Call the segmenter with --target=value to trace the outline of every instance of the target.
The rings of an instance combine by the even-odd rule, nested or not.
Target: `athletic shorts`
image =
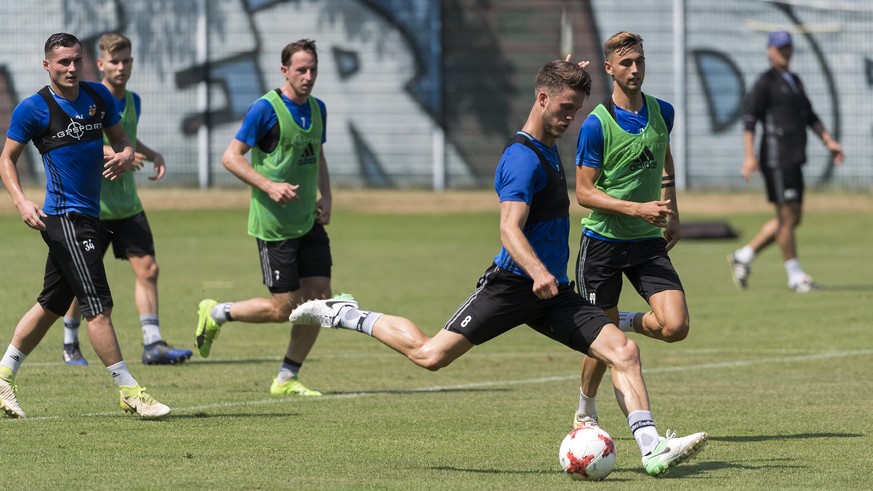
[[[782,165],[771,167],[762,163],[760,170],[765,182],[769,202],[776,204],[791,203],[802,203],[805,186],[802,165]]]
[[[111,243],[113,249],[114,257],[118,259],[125,259],[129,256],[155,256],[155,251],[153,237],[145,212],[141,212],[133,216],[114,220],[101,220],[107,233],[105,239],[101,244],[104,254]]]
[[[329,238],[323,226],[319,224],[314,224],[313,228],[305,235],[299,238],[276,241],[265,241],[257,239],[263,277],[263,282],[272,294],[292,292],[300,289],[300,279],[311,277],[325,277],[330,278],[332,261]]]
[[[575,350],[586,354],[603,327],[611,322],[600,309],[594,306],[575,293],[573,284],[560,285],[558,296],[543,301],[534,295],[532,280],[504,270],[492,264],[478,281],[476,289],[445,325],[444,329],[459,333],[477,346],[520,325],[525,324],[550,338]]]
[[[684,291],[679,277],[666,251],[666,241],[662,238],[632,242],[613,242],[596,239],[583,233],[577,260],[576,275],[580,295],[593,304],[603,309],[617,307],[623,283],[622,273],[626,276],[637,291],[647,302],[654,293],[672,290]]]
[[[69,308],[74,297],[79,300],[81,312],[87,318],[91,318],[111,308],[113,303],[103,263],[103,252],[100,247],[100,240],[102,233],[102,225],[99,218],[73,212],[63,215],[42,217],[47,229],[40,232],[49,249],[45,270],[43,289],[38,298],[38,303],[46,309],[60,316],[64,315]]]

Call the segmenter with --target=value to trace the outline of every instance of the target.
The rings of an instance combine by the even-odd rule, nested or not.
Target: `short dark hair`
[[[583,92],[587,97],[590,93],[592,81],[590,76],[587,71],[576,64],[562,60],[556,60],[548,63],[541,68],[537,74],[535,80],[535,92],[545,91],[551,94],[559,93],[568,87]]]
[[[45,43],[44,50],[47,59],[51,53],[55,48],[62,47],[73,47],[81,44],[77,37],[71,34],[65,33],[55,33],[50,36]]]
[[[315,41],[311,39],[301,39],[289,44],[284,47],[281,54],[282,66],[288,66],[290,65],[293,54],[299,51],[306,51],[312,54],[317,64],[318,61]]]

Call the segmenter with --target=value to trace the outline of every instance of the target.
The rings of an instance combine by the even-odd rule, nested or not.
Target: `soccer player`
[[[608,99],[596,107],[583,123],[578,139],[576,161],[576,196],[578,203],[592,211],[582,222],[583,228],[577,261],[576,278],[581,296],[604,310],[606,314],[622,331],[639,333],[669,342],[680,341],[688,335],[689,315],[684,292],[679,277],[668,256],[668,252],[679,240],[680,227],[669,141],[674,115],[673,107],[669,103],[643,93],[642,86],[645,75],[645,58],[642,38],[637,34],[619,31],[604,42],[605,71],[613,79],[613,91]],[[573,426],[597,424],[595,397],[606,368],[601,361],[586,356],[582,370],[579,403]],[[622,275],[626,276],[652,309],[647,312],[619,312],[618,305],[623,280]]]
[[[221,162],[228,170],[252,188],[247,232],[257,240],[264,283],[272,297],[220,303],[210,298],[199,303],[196,343],[201,356],[208,357],[213,343],[223,325],[234,320],[249,323],[284,322],[295,306],[306,299],[330,297],[331,256],[329,239],[324,227],[330,223],[332,198],[328,168],[323,149],[326,138],[326,109],[323,102],[311,95],[318,73],[318,61],[315,42],[306,38],[286,45],[281,54],[281,72],[286,81],[281,88],[271,90],[251,106],[238,132],[225,151]],[[318,327],[294,325],[282,365],[270,388],[271,395],[321,396],[320,392],[306,387],[299,381],[299,372],[318,335]],[[252,149],[251,163],[244,156]]]
[[[138,196],[134,174],[127,171],[115,180],[103,179],[100,197],[100,217],[103,227],[109,232],[100,245],[104,255],[111,242],[116,259],[129,260],[135,274],[135,301],[139,314],[144,346],[142,360],[144,364],[174,364],[183,362],[192,356],[193,351],[176,349],[163,340],[159,327],[157,282],[159,270],[155,257],[154,240],[142,205]],[[126,89],[132,71],[131,41],[119,33],[106,33],[99,40],[98,68],[103,74],[102,84],[113,94],[121,119],[121,126],[135,147],[134,166],[138,170],[146,160],[154,163],[154,174],[148,178],[157,181],[165,175],[165,164],[163,156],[143,143],[137,136],[137,126],[141,111],[140,96]],[[79,347],[78,332],[81,315],[75,299],[64,318],[64,336],[63,359],[69,365],[86,365],[87,361],[82,355]],[[112,155],[114,151],[104,135],[104,155]]]
[[[0,176],[25,225],[40,232],[49,249],[45,270],[43,289],[35,305],[19,320],[7,350],[0,361],[0,407],[11,418],[24,418],[25,414],[17,400],[15,378],[22,363],[43,338],[51,326],[69,307],[74,297],[78,298],[93,347],[119,388],[121,408],[145,418],[158,418],[170,413],[170,408],[154,399],[131,375],[122,356],[111,319],[113,303],[102,260],[100,245],[100,191],[103,178],[115,180],[132,167],[134,152],[131,142],[122,128],[113,96],[102,84],[80,81],[83,62],[81,42],[71,34],[57,33],[46,39],[43,66],[50,76],[50,84],[23,101],[14,109],[4,148],[0,157]],[[45,203],[42,207],[29,200],[21,188],[16,164],[28,141],[32,141],[42,155],[46,179]],[[102,138],[104,131],[115,153],[104,158]]]
[[[747,182],[760,170],[766,185],[768,200],[775,205],[776,216],[765,223],[749,243],[728,256],[733,280],[738,288],[747,288],[751,262],[764,249],[775,241],[780,249],[788,279],[788,288],[803,293],[821,289],[803,269],[798,258],[795,231],[801,222],[804,185],[802,167],[806,160],[807,125],[816,133],[832,156],[834,164],[840,165],[844,159],[842,146],[829,134],[813,109],[800,78],[788,69],[793,52],[792,38],[788,32],[780,30],[769,33],[767,53],[772,67],[760,76],[747,97],[744,119],[744,158],[741,173]],[[754,153],[755,127],[759,121],[763,122],[764,133],[760,145],[760,160]]]
[[[540,69],[535,80],[535,100],[525,124],[504,150],[496,171],[495,188],[500,200],[500,238],[503,246],[478,282],[476,289],[439,332],[429,338],[409,319],[360,309],[354,298],[340,296],[333,299],[307,301],[291,313],[290,321],[359,331],[375,338],[423,368],[437,370],[447,366],[472,348],[523,324],[579,352],[586,353],[611,367],[617,399],[641,451],[643,464],[649,475],[658,476],[697,453],[706,444],[707,436],[704,432],[676,439],[675,434],[663,438],[658,435],[651,413],[637,345],[616,327],[601,310],[576,293],[566,276],[569,253],[569,202],[566,180],[555,141],[564,134],[590,93],[591,79],[583,67],[588,63],[572,64],[568,60],[550,62]]]

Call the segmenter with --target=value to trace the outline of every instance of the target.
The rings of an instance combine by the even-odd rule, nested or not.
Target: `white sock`
[[[218,325],[222,325],[227,322],[232,320],[230,314],[230,310],[234,302],[226,302],[224,303],[220,303],[216,305],[211,309],[210,314],[212,318]]]
[[[805,273],[800,264],[798,258],[793,258],[785,261],[784,265],[789,281],[789,285],[793,285],[801,281],[805,277]]]
[[[644,312],[629,312],[619,311],[619,324],[618,326],[621,331],[626,332],[632,333],[636,332],[634,325],[634,321],[637,316],[642,316]]]
[[[584,413],[588,416],[593,418],[597,418],[597,411],[595,401],[595,397],[589,397],[584,394],[580,388],[580,396],[579,401],[578,412]]]
[[[630,413],[627,418],[628,423],[643,456],[645,456],[652,452],[659,442],[659,437],[650,411],[638,410]]]
[[[749,246],[747,245],[734,252],[734,258],[739,261],[745,264],[750,264],[755,257],[755,251]]]
[[[349,306],[344,308],[340,314],[340,327],[348,329],[356,330],[365,334],[372,336],[372,329],[377,320],[383,315],[382,313],[366,311]]]
[[[144,345],[148,346],[149,345],[163,340],[162,339],[159,324],[158,315],[154,314],[144,314],[140,315],[140,319],[142,330]]]
[[[64,316],[64,344],[74,344],[78,343],[78,333],[80,325],[81,319],[80,317],[70,317]]]
[[[0,367],[4,367],[8,368],[13,376],[16,375],[21,365],[28,356],[10,344],[0,362]]]
[[[110,366],[106,367],[118,387],[124,386],[133,387],[137,385],[137,383],[128,370],[124,361],[121,361]]]

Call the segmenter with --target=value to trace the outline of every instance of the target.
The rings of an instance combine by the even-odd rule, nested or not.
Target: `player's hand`
[[[319,224],[325,226],[330,223],[332,204],[332,199],[323,197],[317,201],[316,206],[316,211],[317,213],[315,221]]]
[[[826,147],[832,155],[833,159],[833,163],[836,165],[841,165],[844,160],[844,155],[842,146],[835,140],[829,139],[826,143]]]
[[[642,203],[639,203],[637,207],[637,216],[642,219],[651,224],[662,228],[667,226],[669,217],[674,213],[668,206],[671,200],[661,200]]]
[[[161,180],[164,176],[166,171],[164,157],[159,153],[155,152],[155,157],[153,161],[153,168],[154,172],[153,175],[149,176],[148,179],[154,181]]]
[[[539,299],[546,300],[555,297],[558,293],[558,284],[556,278],[552,275],[546,272],[545,274],[539,275],[533,278],[534,283],[533,290],[534,295]]]
[[[23,201],[16,205],[23,221],[26,225],[32,229],[42,231],[46,229],[44,222],[42,222],[41,217],[45,217],[47,216],[38,205],[26,199]]]
[[[747,156],[744,160],[741,170],[741,174],[745,181],[749,182],[754,174],[756,174],[759,170],[759,162],[757,158],[753,156]]]
[[[584,60],[586,61],[581,61],[576,64],[580,67],[580,68],[585,69],[590,65],[590,61]],[[566,58],[565,56],[565,61],[567,62],[571,62],[571,54],[567,54]]]
[[[666,246],[666,250],[669,251],[676,245],[681,238],[681,224],[678,215],[675,215],[669,219],[664,229],[663,234],[664,238],[667,242]]]
[[[135,171],[139,171],[144,165],[146,160],[148,160],[144,154],[139,152],[134,152],[134,158],[131,165],[131,170]]]
[[[274,201],[281,204],[287,204],[294,200],[298,200],[300,199],[296,192],[299,186],[284,182],[271,182],[268,190],[267,191],[269,197]]]
[[[103,176],[110,180],[115,180],[125,172],[131,168],[135,159],[133,152],[128,153],[122,152],[109,156],[105,155],[104,158],[106,162],[104,166]]]

